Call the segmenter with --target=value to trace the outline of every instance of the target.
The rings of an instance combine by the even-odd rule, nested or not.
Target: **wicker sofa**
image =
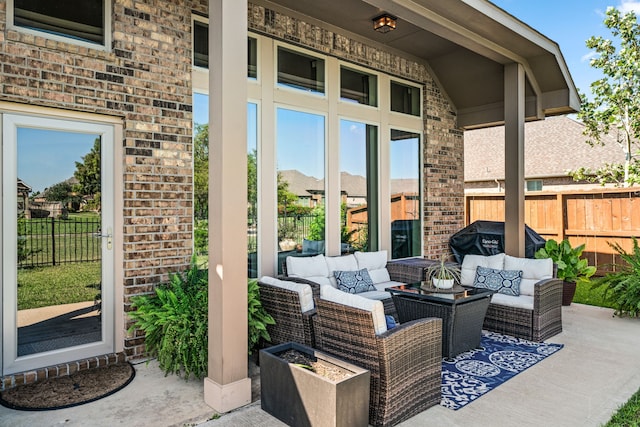
[[[319,255],[308,257],[287,257],[283,273],[287,280],[294,278],[303,279],[314,282],[322,286],[329,285],[334,288],[339,287],[333,272],[340,271],[355,271],[363,269],[367,269],[376,290],[359,293],[358,295],[370,299],[383,301],[385,314],[391,315],[397,318],[397,313],[390,294],[384,290],[388,287],[407,283],[393,279],[387,269],[387,250],[372,252],[356,252],[352,254],[340,256],[331,256]]]
[[[519,296],[508,295],[498,292],[494,294],[486,314],[483,327],[488,330],[538,342],[546,340],[550,337],[562,332],[562,296],[563,282],[555,277],[555,267],[551,259],[531,259],[514,257],[502,253],[495,255],[488,256],[476,255],[465,255],[462,264],[461,285],[466,286],[472,286],[477,285],[477,270],[478,266],[501,271],[522,271]]]
[[[414,320],[387,330],[382,301],[368,299],[356,294],[349,294],[324,285],[321,289],[321,298],[316,299],[316,348],[371,371],[369,421],[372,426],[388,426],[397,424],[440,402],[441,395],[442,331],[442,318],[429,318]]]

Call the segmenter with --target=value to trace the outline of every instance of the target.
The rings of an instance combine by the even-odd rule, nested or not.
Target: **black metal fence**
[[[34,219],[18,219],[18,267],[29,267],[59,265],[59,264],[97,261],[101,261],[101,247],[102,239],[96,236],[100,234],[100,218],[71,218],[67,219],[51,218],[38,218]]]

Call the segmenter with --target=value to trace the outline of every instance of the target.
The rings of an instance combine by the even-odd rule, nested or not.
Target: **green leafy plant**
[[[604,298],[613,305],[616,315],[627,315],[631,317],[637,317],[640,313],[640,250],[637,239],[633,236],[633,249],[630,253],[626,251],[617,243],[608,243],[619,255],[623,263],[619,265],[615,265],[616,271],[594,280],[592,288],[604,288]]]
[[[169,283],[158,285],[153,295],[140,295],[132,298],[132,307],[136,310],[128,313],[135,322],[129,330],[140,329],[146,333],[145,344],[149,356],[157,357],[160,367],[167,374],[184,375],[186,380],[192,375],[196,378],[201,378],[207,373],[208,333],[208,271],[197,265],[194,257],[188,270],[182,274],[177,273],[171,276]],[[248,341],[249,355],[255,350],[261,340],[271,341],[265,326],[276,323],[261,305],[257,279],[250,279],[248,283]]]
[[[448,257],[443,254],[440,258],[439,262],[433,264],[429,266],[426,270],[425,274],[425,278],[428,280],[434,279],[439,280],[449,280],[453,279],[456,283],[460,283],[461,275],[461,271],[458,265],[454,263],[448,261]]]
[[[259,288],[257,279],[250,279],[248,282],[248,344],[249,354],[252,354],[258,347],[261,341],[272,341],[267,330],[267,325],[271,325],[276,324],[274,320],[266,311],[262,305],[260,299]]]
[[[160,367],[166,374],[173,373],[179,376],[183,373],[187,381],[192,373],[195,378],[201,378],[207,373],[208,327],[207,271],[197,267],[194,257],[188,270],[183,274],[177,273],[171,276],[169,283],[156,286],[155,295],[142,295],[132,297],[132,307],[136,310],[128,313],[135,322],[129,330],[137,328],[145,332],[145,346],[149,355],[157,357]]]
[[[553,239],[548,239],[543,248],[539,249],[533,256],[537,259],[551,258],[557,266],[557,277],[562,280],[568,282],[576,283],[584,281],[588,281],[590,277],[594,275],[596,271],[596,267],[588,265],[588,260],[581,257],[585,247],[585,243],[574,248],[566,238],[559,243]]]

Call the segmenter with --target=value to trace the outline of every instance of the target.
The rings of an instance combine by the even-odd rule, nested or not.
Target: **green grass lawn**
[[[100,293],[101,273],[101,267],[99,262],[87,262],[83,263],[66,264],[50,267],[41,267],[30,269],[18,269],[18,310],[72,303],[91,301]]]
[[[576,292],[574,297],[573,302],[583,304],[602,307],[614,308],[612,304],[604,300],[603,292],[605,291],[601,288],[597,289],[591,289],[591,283],[589,282],[587,283],[580,283],[577,285]]]

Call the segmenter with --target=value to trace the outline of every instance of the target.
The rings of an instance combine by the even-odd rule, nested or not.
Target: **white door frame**
[[[0,182],[3,193],[1,205],[2,243],[2,353],[1,370],[3,375],[24,371],[114,352],[115,348],[115,320],[114,242],[108,248],[107,239],[102,239],[102,281],[101,308],[102,322],[101,341],[52,351],[17,357],[17,302],[16,275],[17,255],[16,251],[17,231],[16,225],[17,211],[16,189],[17,175],[17,128],[24,127],[95,134],[101,136],[102,176],[101,201],[102,230],[114,230],[114,149],[117,130],[114,124],[99,123],[69,118],[44,117],[26,114],[1,114],[0,124],[2,139],[2,152],[0,160],[2,164],[2,174]]]

